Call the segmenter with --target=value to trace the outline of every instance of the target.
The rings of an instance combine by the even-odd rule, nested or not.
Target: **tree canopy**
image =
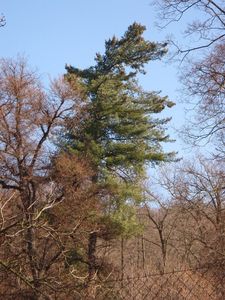
[[[75,83],[80,85],[83,95],[81,112],[79,116],[75,116],[75,120],[68,120],[67,144],[78,154],[86,155],[96,172],[96,180],[107,185],[113,185],[124,186],[127,194],[124,200],[131,199],[135,196],[135,185],[143,176],[147,165],[172,160],[173,153],[164,153],[161,143],[169,141],[169,137],[165,133],[164,126],[170,119],[161,119],[154,117],[166,108],[175,105],[165,97],[161,97],[158,93],[146,91],[138,84],[137,75],[144,72],[144,65],[153,60],[160,59],[167,52],[165,44],[150,42],[144,39],[143,34],[145,27],[134,22],[120,39],[114,37],[105,42],[105,54],[96,54],[96,65],[83,70],[68,65],[66,77],[71,85]],[[128,188],[132,184],[130,195]],[[82,119],[82,127],[79,126]]]

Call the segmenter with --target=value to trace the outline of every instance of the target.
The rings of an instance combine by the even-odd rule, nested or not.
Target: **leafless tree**
[[[53,81],[48,92],[42,86],[35,72],[29,69],[24,58],[18,60],[4,59],[0,60],[0,166],[1,206],[1,226],[0,233],[3,240],[1,251],[1,266],[5,272],[5,279],[2,283],[0,291],[4,297],[10,297],[10,293],[22,298],[37,299],[41,297],[45,299],[51,299],[50,294],[45,292],[44,286],[48,286],[50,290],[54,291],[54,280],[48,281],[48,272],[63,254],[64,246],[53,226],[48,221],[48,212],[62,201],[64,196],[63,191],[54,181],[50,172],[51,156],[55,149],[51,139],[55,130],[60,128],[62,120],[71,110],[77,95],[76,91],[69,89],[63,79]],[[11,289],[7,288],[8,276],[10,279]]]
[[[185,30],[185,36],[188,41],[188,46],[184,48],[178,45],[173,41],[173,43],[176,47],[179,54],[187,55],[189,53],[195,50],[208,49],[212,46],[223,43],[225,36],[225,10],[224,1],[220,0],[210,1],[212,0],[189,0],[185,1],[181,0],[157,0],[153,3],[158,7],[161,23],[158,25],[162,28],[169,25],[172,22],[178,22],[187,15],[189,16],[190,22]],[[192,42],[188,39],[191,36],[195,36],[196,43]]]
[[[224,184],[225,175],[224,172],[224,164],[215,162],[208,161],[202,158],[195,159],[195,163],[188,163],[179,167],[173,175],[165,174],[164,181],[164,186],[170,194],[183,213],[184,219],[186,223],[186,228],[183,234],[188,242],[187,244],[191,254],[199,264],[207,263],[211,263],[218,260],[224,260],[224,236],[225,229],[224,216],[225,203]],[[194,232],[192,227],[192,226],[194,226]]]
[[[185,138],[189,137],[191,142],[198,144],[202,141],[208,141],[215,137],[218,153],[224,155],[222,148],[224,145],[224,127],[225,123],[224,114],[224,105],[225,101],[224,94],[224,64],[225,34],[225,8],[224,1],[220,0],[210,1],[212,0],[158,0],[154,2],[160,10],[160,15],[161,27],[167,26],[172,22],[179,22],[185,19],[186,15],[190,21],[184,29],[183,39],[178,44],[173,38],[170,42],[175,46],[175,57],[184,62],[179,67],[183,75],[181,77],[187,95],[186,100],[194,106],[190,106],[195,110],[197,109],[196,118],[194,119],[192,114],[187,127],[181,132]],[[182,96],[184,99],[184,91],[182,91]],[[186,46],[181,45],[186,43]]]
[[[185,84],[187,97],[187,102],[194,103],[194,107],[196,111],[195,119],[189,121],[189,122],[182,132],[185,137],[189,137],[194,144],[198,144],[202,141],[206,142],[213,141],[217,147],[217,155],[224,156],[223,145],[224,147],[225,117],[225,90],[224,86],[225,78],[224,59],[223,59],[225,52],[225,44],[215,45],[213,53],[211,53],[203,59],[200,59],[193,64],[191,66],[188,71],[184,71],[182,78],[183,83]]]
[[[170,242],[170,238],[173,231],[175,222],[176,222],[176,217],[172,223],[167,220],[170,218],[170,209],[168,203],[165,203],[161,197],[149,191],[147,192],[150,204],[154,203],[150,207],[147,201],[143,212],[147,218],[146,225],[146,231],[144,235],[145,241],[151,243],[157,247],[161,253],[161,258],[159,262],[157,262],[159,271],[163,274],[165,270],[167,261],[167,254],[168,246]],[[147,230],[148,224],[152,230],[157,232],[158,237],[156,240],[155,236],[152,240],[152,235],[151,230]],[[147,233],[147,232],[149,232],[149,237]],[[153,225],[153,227],[149,225]]]

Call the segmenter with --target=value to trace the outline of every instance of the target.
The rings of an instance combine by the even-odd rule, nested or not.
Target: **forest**
[[[83,69],[67,64],[64,73],[49,82],[47,87],[40,75],[23,55],[0,59],[0,299],[11,300],[95,299],[100,300],[203,299],[225,299],[225,103],[225,6],[222,0],[157,0],[155,5],[165,23],[162,27],[172,22],[178,23],[195,9],[202,17],[187,25],[183,42],[187,41],[187,46],[180,45],[173,38],[165,42],[153,42],[145,38],[145,26],[137,22],[130,25],[121,37],[113,36],[105,41],[104,52],[96,54],[93,65]],[[165,143],[173,147],[173,137],[169,133],[171,118],[166,116],[174,109],[175,102],[157,91],[145,90],[138,79],[146,74],[146,65],[152,61],[159,61],[167,56],[172,47],[171,60],[179,62],[184,101],[193,107],[191,116],[179,133],[194,155],[182,158],[177,148],[166,152]],[[7,25],[7,15],[0,18],[0,33]],[[188,41],[190,36],[194,36],[198,44]]]

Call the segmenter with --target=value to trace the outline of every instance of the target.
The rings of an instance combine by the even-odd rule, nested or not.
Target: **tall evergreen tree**
[[[98,53],[95,58],[96,64],[83,70],[70,66],[66,66],[67,72],[66,77],[71,86],[79,84],[82,91],[82,103],[80,103],[80,113],[75,116],[75,120],[69,121],[67,138],[66,142],[75,153],[87,157],[95,172],[93,180],[108,191],[108,195],[99,199],[103,209],[101,218],[106,223],[110,220],[112,229],[112,220],[120,224],[122,230],[129,231],[130,227],[126,220],[132,220],[130,210],[131,204],[142,200],[142,191],[141,182],[145,175],[145,171],[148,165],[171,160],[173,153],[163,153],[161,143],[169,141],[168,135],[165,134],[164,126],[170,119],[160,119],[152,116],[160,113],[166,107],[172,107],[173,103],[166,97],[160,97],[158,93],[144,91],[138,84],[137,77],[138,73],[145,73],[144,65],[150,61],[160,59],[166,52],[166,45],[147,41],[143,38],[144,26],[135,23],[128,28],[122,38],[118,39],[114,37],[105,42],[105,53],[102,55]]]
[[[133,186],[136,181],[142,177],[148,164],[152,164],[170,160],[173,154],[163,153],[161,143],[169,141],[168,135],[166,135],[163,126],[170,120],[156,118],[152,116],[161,112],[164,108],[174,106],[166,97],[160,97],[157,93],[145,91],[138,85],[137,78],[138,73],[144,73],[144,65],[152,60],[160,59],[166,52],[166,44],[153,43],[145,40],[142,35],[146,27],[133,23],[121,39],[114,37],[105,42],[105,54],[96,54],[96,66],[81,70],[67,65],[67,79],[72,85],[74,81],[80,85],[83,91],[82,116],[79,116],[79,122],[70,122],[67,138],[70,146],[76,153],[87,156],[97,174],[95,179],[100,183],[111,183],[117,181],[121,184],[125,184],[126,189],[130,182]]]

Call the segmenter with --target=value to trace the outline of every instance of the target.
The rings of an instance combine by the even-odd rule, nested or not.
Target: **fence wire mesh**
[[[107,284],[108,288],[101,293],[99,293],[96,299],[115,300],[159,300],[163,299],[168,300],[225,300],[225,269],[220,267],[212,269],[204,268],[192,270],[186,270],[170,272],[162,274],[146,274],[143,276],[139,276],[135,275],[121,279],[110,281]]]

